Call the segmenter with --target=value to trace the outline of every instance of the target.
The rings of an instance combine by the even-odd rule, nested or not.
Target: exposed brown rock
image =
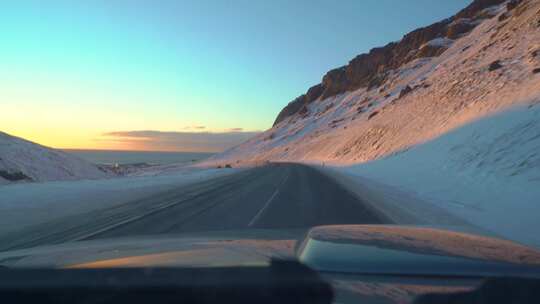
[[[400,91],[399,98],[401,98],[406,95],[413,91],[413,89],[408,85]]]
[[[312,102],[319,98],[323,99],[363,87],[371,89],[380,86],[385,82],[388,72],[401,66],[417,58],[431,56],[437,56],[444,52],[444,47],[434,47],[430,46],[423,50],[419,50],[422,46],[426,47],[426,43],[433,39],[446,37],[455,38],[470,32],[477,23],[468,21],[489,17],[479,13],[486,8],[503,2],[506,0],[476,0],[454,16],[428,26],[413,31],[407,34],[398,42],[393,42],[381,47],[372,49],[369,53],[360,55],[351,60],[347,65],[330,71],[324,76],[321,83],[310,88],[306,94],[300,96],[288,104],[279,114],[274,123],[275,125],[290,116],[298,113],[303,106]]]
[[[502,66],[499,60],[497,60],[493,61],[489,66],[488,69],[489,71],[493,71],[501,68]]]
[[[500,22],[505,20],[509,18],[508,17],[511,15],[507,12],[506,12],[502,14],[498,17],[498,21],[500,21]]]
[[[509,1],[506,5],[506,7],[508,11],[512,10],[518,6],[522,1],[523,0],[513,0]]]
[[[463,18],[472,18],[476,16],[481,11],[491,6],[503,3],[506,0],[476,0],[464,9],[459,12],[455,17],[456,19]]]
[[[458,22],[457,20],[449,25],[448,28],[446,36],[451,39],[456,39],[460,37],[462,35],[469,32],[475,27],[474,23],[467,21],[470,19],[460,19],[462,20]]]
[[[377,111],[372,112],[368,117],[368,120],[375,116],[380,112]]]
[[[308,114],[308,110],[307,105],[303,105],[301,109],[300,109],[298,113],[302,116],[304,116]]]
[[[317,85],[313,86],[309,89],[305,95],[306,95],[306,100],[311,101],[313,101],[320,97],[323,92],[324,89],[321,83]]]
[[[275,133],[272,133],[264,139],[265,141],[274,139],[275,137]]]
[[[442,54],[447,48],[447,47],[440,45],[424,45],[419,49],[416,57],[419,58],[432,57],[436,57]]]

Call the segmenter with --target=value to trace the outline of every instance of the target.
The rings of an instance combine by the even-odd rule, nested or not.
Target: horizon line
[[[141,150],[133,149],[135,150],[119,149],[110,149],[88,148],[65,148],[51,147],[51,148],[64,151],[91,151],[114,152],[148,152],[171,153],[196,153],[215,154],[223,152],[224,151],[193,151],[171,150]]]

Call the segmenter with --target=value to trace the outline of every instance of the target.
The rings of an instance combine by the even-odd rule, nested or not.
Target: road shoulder
[[[484,235],[495,236],[499,236],[491,231],[490,231],[474,225],[467,221],[411,193],[361,176],[348,174],[338,168],[309,165],[313,168],[333,179],[364,202],[395,224],[402,225],[427,226],[434,227],[442,227],[453,230],[460,231],[471,232]]]

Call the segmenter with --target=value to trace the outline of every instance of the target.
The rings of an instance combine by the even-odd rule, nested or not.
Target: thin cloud
[[[196,126],[189,126],[182,128],[185,130],[194,130],[192,129],[199,130],[206,129],[206,126],[198,125]]]
[[[241,132],[245,129],[241,128],[230,128],[232,129],[228,129],[227,131],[232,132]]]
[[[134,131],[118,131],[103,133],[101,139],[112,144],[120,145],[125,149],[148,150],[171,151],[186,151],[209,152],[219,152],[244,142],[250,138],[260,133],[259,131],[249,132],[245,132],[241,130],[221,132],[168,132],[149,130],[138,130]]]

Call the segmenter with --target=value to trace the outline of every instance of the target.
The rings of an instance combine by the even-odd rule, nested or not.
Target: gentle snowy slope
[[[353,176],[363,177],[393,187],[400,192],[415,197],[420,201],[430,202],[474,224],[506,237],[540,247],[540,237],[537,233],[540,229],[539,213],[540,209],[540,103],[529,107],[523,106],[492,117],[486,118],[453,131],[441,137],[391,157],[353,166],[342,167],[338,170]],[[414,205],[409,205],[410,212],[421,213]],[[438,218],[433,218],[431,222],[437,222]]]
[[[0,132],[0,184],[19,181],[43,181],[62,180],[93,179],[111,176],[111,173],[106,172],[94,165],[67,153],[42,146],[23,139]]]

